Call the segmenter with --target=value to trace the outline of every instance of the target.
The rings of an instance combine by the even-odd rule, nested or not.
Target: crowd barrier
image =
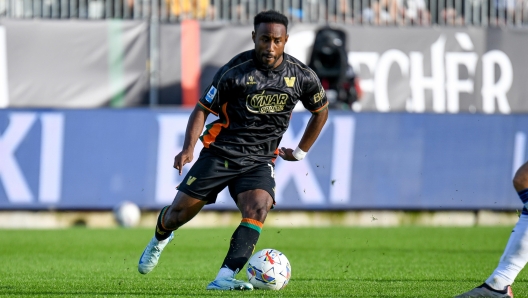
[[[511,180],[515,171],[527,158],[528,116],[514,115],[375,113],[355,113],[331,111],[328,121],[319,138],[304,160],[297,162],[288,162],[278,159],[275,168],[277,210],[292,210],[505,210],[510,211],[523,208],[513,188]],[[174,157],[181,148],[190,110],[153,109],[43,110],[26,110],[9,109],[0,111],[0,210],[70,210],[74,209],[107,210],[124,200],[133,201],[143,208],[155,209],[171,203],[176,193],[175,187],[184,179],[172,168]],[[297,147],[310,113],[293,113],[291,125],[282,140],[281,146]],[[222,192],[216,204],[205,208],[211,209],[235,209],[234,205],[227,192]],[[195,160],[201,147],[197,145]],[[191,166],[186,164],[183,175]]]

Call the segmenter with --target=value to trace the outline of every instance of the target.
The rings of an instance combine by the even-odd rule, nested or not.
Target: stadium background
[[[513,224],[516,220],[516,210],[522,207],[511,185],[512,174],[526,159],[527,110],[526,91],[528,34],[528,7],[525,1],[312,1],[120,1],[0,0],[0,108],[0,227],[61,227],[77,224],[92,226],[115,226],[108,211],[123,200],[136,202],[144,211],[143,225],[152,227],[156,210],[171,202],[180,178],[172,168],[172,159],[180,147],[189,111],[218,68],[237,53],[251,48],[251,15],[263,9],[276,9],[285,12],[292,22],[287,52],[307,62],[317,29],[327,25],[346,31],[348,59],[358,75],[363,96],[348,109],[331,111],[329,122],[307,159],[296,164],[277,163],[277,221],[281,224],[294,217],[299,225],[357,224],[362,225],[427,224],[438,225]],[[224,192],[219,203],[191,222],[196,225],[237,224],[235,207]],[[299,108],[282,143],[287,146],[296,146],[308,114]]]

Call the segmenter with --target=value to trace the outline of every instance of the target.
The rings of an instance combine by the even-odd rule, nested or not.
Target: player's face
[[[256,55],[262,65],[271,69],[279,66],[282,61],[282,57],[285,45],[288,39],[285,25],[274,23],[261,23],[252,34],[252,38],[254,42]]]

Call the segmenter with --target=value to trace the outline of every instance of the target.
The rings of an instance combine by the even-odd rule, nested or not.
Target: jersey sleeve
[[[224,67],[222,67],[216,74],[214,78],[212,83],[207,87],[204,93],[200,98],[198,102],[198,106],[207,111],[214,114],[214,115],[218,116],[220,109],[220,103],[219,92],[222,86],[220,81],[224,72]]]
[[[322,86],[318,77],[314,73],[310,71],[310,73],[306,76],[305,81],[303,85],[303,93],[301,97],[301,101],[306,109],[313,113],[317,113],[327,108],[328,106],[328,102],[325,91]]]

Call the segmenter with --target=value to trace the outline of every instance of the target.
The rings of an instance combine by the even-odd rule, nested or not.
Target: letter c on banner
[[[390,111],[390,104],[388,96],[388,80],[390,69],[393,63],[397,63],[399,65],[402,75],[407,76],[409,73],[409,59],[402,51],[393,49],[388,51],[383,54],[378,62],[374,79],[375,83],[375,100],[378,111],[382,112],[386,112]]]

